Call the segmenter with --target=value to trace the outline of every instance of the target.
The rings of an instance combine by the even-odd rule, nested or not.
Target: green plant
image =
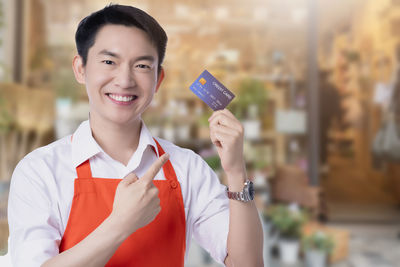
[[[287,206],[288,205],[277,204],[279,205],[273,205],[268,208],[266,215],[267,219],[271,221],[272,225],[278,230],[281,238],[286,239],[300,239],[302,231],[302,227],[307,219],[306,212],[295,205],[291,205]]]
[[[355,51],[347,51],[345,54],[346,57],[349,62],[358,62],[360,60],[360,56],[359,52]]]
[[[265,159],[259,158],[256,161],[255,159],[254,165],[254,169],[259,170],[263,170],[269,166],[268,162]]]
[[[206,162],[210,167],[211,168],[215,171],[221,169],[221,164],[220,159],[218,155],[214,155],[209,157],[208,157],[204,159]]]
[[[10,129],[14,121],[13,118],[5,106],[5,99],[1,93],[0,96],[0,133],[8,132]]]
[[[0,27],[1,29],[4,25],[4,10],[2,1],[0,1]],[[2,39],[0,39],[0,46],[2,43]]]
[[[207,127],[209,126],[209,122],[208,120],[211,116],[212,115],[212,111],[209,109],[207,109],[200,117],[198,121],[198,124],[201,126],[207,126]]]
[[[316,231],[311,234],[304,237],[303,238],[302,242],[304,250],[317,250],[322,251],[328,254],[328,255],[332,253],[334,246],[334,242],[331,236],[321,231]]]
[[[4,24],[3,17],[4,19],[4,14],[3,5],[2,1],[0,1],[0,31],[3,28]],[[3,70],[4,72],[5,66],[4,68],[4,63],[2,61],[1,59],[0,64],[0,73],[2,68]],[[4,39],[3,35],[0,35],[0,47],[2,46],[3,42],[3,37]]]
[[[268,98],[267,90],[266,90],[263,82],[252,78],[246,78],[240,82],[238,89],[238,93],[234,100],[232,104],[233,113],[241,120],[247,117],[248,106],[255,105],[259,116],[265,112]]]
[[[56,91],[56,96],[60,98],[69,98],[73,100],[77,100],[79,91],[79,86],[76,81],[72,71],[68,69],[60,69],[55,75],[55,82],[54,86]]]

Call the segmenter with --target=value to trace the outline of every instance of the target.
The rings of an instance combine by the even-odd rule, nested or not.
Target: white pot
[[[319,250],[307,250],[305,254],[306,266],[309,267],[324,267],[326,266],[327,258],[327,253]]]
[[[299,247],[299,241],[297,240],[290,240],[280,239],[278,243],[281,261],[285,264],[294,264],[298,261]]]
[[[75,126],[74,122],[71,117],[72,107],[72,103],[71,99],[67,98],[57,98],[55,102],[55,106],[56,116],[55,123],[54,128],[55,126],[55,131],[56,139],[59,139],[74,132],[75,128]]]
[[[182,125],[177,128],[177,133],[176,131],[177,137],[180,141],[181,140],[185,141],[190,139],[190,126],[188,125]]]
[[[264,253],[263,251],[264,266],[271,266],[271,251],[273,247],[277,244],[278,240],[278,232],[273,230],[273,226],[271,222],[264,219],[264,218],[260,213],[260,221],[261,219],[264,235]]]
[[[163,137],[167,140],[173,142],[175,141],[175,132],[174,128],[170,127],[165,127],[163,130]]]
[[[156,136],[156,137],[160,136],[162,132],[161,127],[157,126],[149,126],[149,131],[151,132],[152,136]]]
[[[244,130],[244,134],[246,139],[250,139],[252,140],[261,138],[260,137],[261,127],[261,123],[259,120],[255,119],[251,120],[244,120],[242,123]]]

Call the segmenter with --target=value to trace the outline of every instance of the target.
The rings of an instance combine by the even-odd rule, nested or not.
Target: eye
[[[115,63],[113,61],[109,60],[103,60],[102,62],[108,65],[112,65]]]
[[[152,68],[148,65],[142,64],[138,64],[136,67],[143,69],[149,69]]]

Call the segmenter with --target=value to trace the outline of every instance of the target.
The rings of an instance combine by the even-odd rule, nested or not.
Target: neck
[[[139,119],[133,123],[124,125],[120,125],[102,120],[98,120],[94,117],[90,117],[90,125],[94,139],[107,154],[114,159],[120,162],[126,166],[128,164],[129,160],[138,147],[140,137],[141,125],[141,120]]]

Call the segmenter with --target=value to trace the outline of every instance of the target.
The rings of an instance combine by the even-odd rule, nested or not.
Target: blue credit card
[[[202,100],[211,108],[215,111],[223,109],[232,101],[235,95],[206,70],[195,80],[195,82],[190,86],[190,90],[198,96]]]

